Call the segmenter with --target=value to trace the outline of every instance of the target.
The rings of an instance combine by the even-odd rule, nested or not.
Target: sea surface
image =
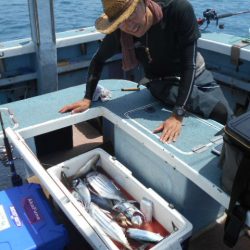
[[[102,13],[102,7],[101,0],[54,0],[54,9],[56,28],[56,32],[60,32],[72,29],[76,29],[84,27],[93,26],[96,18]],[[19,39],[23,38],[27,38],[31,36],[30,27],[28,5],[28,0],[0,0],[1,5],[0,12],[0,42]],[[194,7],[197,18],[203,18],[203,12],[207,9],[215,9],[218,15],[228,13],[232,13],[250,10],[250,0],[206,0],[190,0],[190,1]],[[215,21],[211,22],[206,31],[219,32],[246,37],[250,36],[249,32],[250,24],[250,14],[244,14],[226,18],[220,20],[219,24],[224,25],[224,29],[219,29]],[[205,24],[201,27],[204,28]]]

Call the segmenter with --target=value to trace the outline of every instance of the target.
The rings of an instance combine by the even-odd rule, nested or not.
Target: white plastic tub
[[[66,214],[79,231],[92,246],[96,249],[118,249],[111,239],[107,236],[99,226],[87,212],[84,208],[73,196],[60,180],[60,177],[62,168],[66,175],[70,176],[74,174],[76,170],[96,154],[100,154],[100,159],[98,165],[102,166],[103,170],[114,179],[114,181],[129,193],[135,200],[140,201],[143,197],[147,198],[153,202],[153,217],[171,234],[151,249],[182,249],[182,244],[191,236],[192,226],[183,216],[174,209],[164,200],[151,189],[144,186],[134,178],[131,172],[119,162],[107,153],[101,149],[95,149],[93,150],[52,167],[47,170],[52,179],[53,179],[60,189],[79,212],[86,221],[93,229],[92,234],[86,234],[84,227],[80,226],[79,216],[72,216],[72,214]],[[99,238],[103,241],[103,245],[97,244],[95,238]],[[173,225],[179,229],[176,231],[174,230]]]

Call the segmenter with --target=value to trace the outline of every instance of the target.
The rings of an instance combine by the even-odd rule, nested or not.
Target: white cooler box
[[[100,159],[97,165],[102,167],[105,173],[106,173],[120,186],[137,201],[140,202],[143,197],[147,198],[153,202],[153,217],[171,234],[151,249],[181,249],[181,245],[185,240],[191,236],[192,227],[190,223],[164,200],[151,189],[148,189],[135,179],[130,171],[106,152],[101,149],[95,149],[52,167],[48,169],[48,172],[60,188],[66,195],[69,199],[82,214],[86,221],[91,225],[98,235],[110,249],[118,249],[112,241],[104,234],[102,230],[92,218],[85,210],[81,204],[76,200],[60,180],[61,171],[63,170],[67,176],[72,176],[76,170],[90,159],[96,154],[100,154]],[[91,238],[86,240],[90,241],[91,245],[95,245]],[[179,229],[176,232],[173,225]],[[77,223],[77,218],[75,218],[75,219]]]
[[[104,232],[94,219],[89,215],[85,209],[73,196],[70,192],[63,184],[60,179],[62,167],[67,176],[73,175],[77,169],[85,163],[96,154],[101,155],[97,165],[102,167],[105,172],[122,188],[137,201],[140,202],[143,197],[147,198],[153,202],[153,217],[171,234],[150,249],[169,249],[174,250],[182,249],[182,245],[184,245],[192,233],[192,224],[187,220],[167,202],[151,189],[144,186],[136,179],[135,179],[130,171],[113,157],[101,149],[95,149],[54,166],[45,171],[19,134],[14,132],[10,129],[7,129],[7,133],[12,142],[18,149],[26,162],[39,178],[41,182],[47,189],[54,199],[78,230],[94,249],[106,249],[119,250],[115,244]]]

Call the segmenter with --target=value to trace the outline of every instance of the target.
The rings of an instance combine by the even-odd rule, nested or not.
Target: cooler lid
[[[243,139],[247,142],[250,143],[250,111],[246,113],[234,119],[233,119],[227,123],[227,128],[231,130],[233,132],[239,135]]]
[[[186,155],[191,155],[202,152],[210,148],[215,144],[219,144],[223,142],[222,135],[218,135],[223,127],[222,125],[216,122],[212,123],[208,120],[201,119],[197,116],[187,112],[187,116],[183,119],[183,125],[181,135],[176,142],[171,144],[166,144],[170,147],[175,151],[181,154]],[[168,109],[160,103],[156,102],[151,104],[140,107],[129,111],[124,114],[133,124],[139,128],[145,130],[143,131],[150,136],[160,137],[160,133],[158,134],[153,134],[153,130],[156,128],[172,114],[172,111]]]

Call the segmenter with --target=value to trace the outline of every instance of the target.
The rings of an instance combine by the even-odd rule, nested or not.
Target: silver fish
[[[96,170],[96,165],[100,157],[100,156],[101,155],[97,154],[95,155],[89,159],[86,163],[78,168],[75,173],[72,177],[74,179],[81,177],[82,177],[87,174],[90,170]]]
[[[91,201],[91,197],[90,192],[88,188],[84,182],[79,178],[72,181],[72,185],[74,189],[78,194],[81,200],[84,204],[86,210],[88,211],[90,206]]]
[[[110,217],[110,213],[106,211],[107,212],[105,212],[93,203],[91,203],[90,212],[90,213],[92,217],[100,226],[107,235],[112,239],[120,243],[127,248],[127,249],[132,250],[126,237],[124,233],[122,228],[111,218]]]
[[[114,215],[113,219],[117,222],[118,222],[118,224],[124,228],[125,227],[129,227],[133,226],[133,225],[130,220],[127,219],[126,216],[121,213],[120,214]]]
[[[135,216],[132,216],[130,220],[131,220],[132,224],[135,226],[141,226],[144,222],[144,220],[142,216],[138,215],[133,215]]]
[[[74,198],[78,201],[82,203],[82,200],[80,196],[77,191],[73,190],[71,193]]]
[[[163,239],[164,239],[164,237],[157,233],[152,232],[145,230],[137,229],[133,228],[129,228],[127,231],[127,234],[129,238],[140,241],[153,243],[157,243]]]
[[[113,210],[119,213],[121,213],[125,215],[127,219],[128,218],[131,221],[133,225],[140,226],[145,222],[145,218],[143,213],[135,206],[131,203],[135,203],[135,201],[120,201],[122,202],[118,202],[113,208]]]
[[[71,190],[72,188],[72,186],[70,182],[70,178],[68,178],[64,171],[61,171],[61,181],[68,190]]]
[[[93,171],[94,172],[90,172],[86,177],[87,181],[89,184],[98,194],[99,195],[104,198],[116,200],[120,201],[124,200],[124,197],[123,197],[121,192],[109,178],[99,172]]]
[[[139,249],[136,250],[145,250],[147,248],[149,248],[147,247],[151,244],[150,243],[146,243],[144,244],[137,248]]]
[[[91,193],[91,202],[95,203],[97,205],[101,208],[110,212],[112,212],[112,209],[113,205],[111,200],[109,199],[104,198],[97,195],[93,193]]]

